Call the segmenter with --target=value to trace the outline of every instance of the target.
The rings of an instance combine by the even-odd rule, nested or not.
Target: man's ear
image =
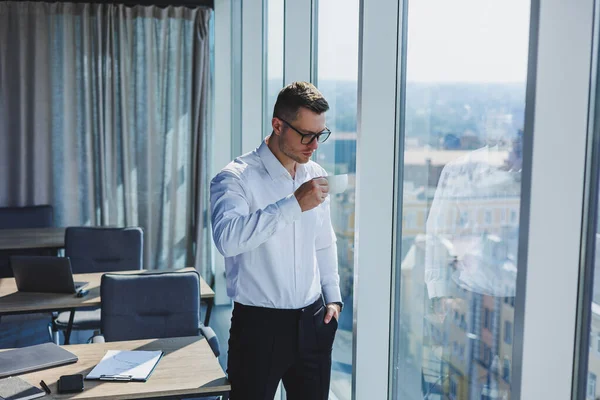
[[[283,122],[277,118],[273,118],[272,120],[272,124],[273,132],[277,135],[281,135],[283,128]]]

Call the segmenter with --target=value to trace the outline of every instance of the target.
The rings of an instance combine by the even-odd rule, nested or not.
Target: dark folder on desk
[[[75,362],[78,360],[77,356],[53,343],[45,343],[43,344],[9,350],[0,352],[0,378],[53,367]]]

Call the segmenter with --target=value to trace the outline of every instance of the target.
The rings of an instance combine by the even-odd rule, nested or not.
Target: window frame
[[[544,0],[544,7],[540,7],[541,0],[532,0],[530,35],[530,54],[523,151],[523,199],[520,211],[520,229],[517,282],[513,344],[512,385],[514,389],[512,398],[520,399],[537,398],[551,399],[582,398],[577,392],[581,388],[577,381],[581,376],[574,358],[580,352],[574,329],[577,325],[573,309],[577,310],[583,224],[586,219],[584,201],[588,121],[594,13],[595,0],[578,0],[575,7],[560,0]],[[556,229],[548,229],[547,215],[553,215],[553,225],[561,230],[561,235],[552,236]],[[557,273],[547,274],[549,266],[556,266]],[[573,362],[556,363],[557,359],[573,360]],[[551,338],[547,335],[548,327],[552,327],[553,334]],[[556,19],[565,22],[557,30]],[[561,76],[566,78],[558,85],[556,78]],[[569,139],[564,136],[565,129],[570,131]],[[551,248],[560,248],[561,252],[550,252]],[[561,148],[558,155],[552,148]],[[568,59],[569,63],[559,62]]]
[[[232,20],[233,16],[233,4],[236,0],[215,0],[214,9],[215,58],[214,63],[214,109],[213,127],[218,127],[218,135],[216,129],[211,141],[212,149],[211,169],[210,176],[215,176],[225,165],[231,161],[234,138],[233,128],[236,117],[233,107],[232,93],[233,89],[233,61],[235,56],[232,44],[232,40],[235,33],[235,25]],[[230,300],[226,293],[225,270],[224,261],[211,238],[212,249],[211,254],[212,267],[215,274],[214,288],[215,292],[215,305],[229,304]],[[242,117],[237,115],[237,119]],[[210,236],[212,232],[209,228]]]
[[[358,106],[356,164],[356,192],[355,229],[356,233],[354,268],[355,281],[354,313],[354,374],[353,399],[382,399],[391,398],[393,390],[391,362],[393,358],[391,342],[398,333],[391,324],[392,304],[399,302],[399,293],[395,288],[395,272],[394,261],[400,248],[401,227],[397,230],[396,223],[401,224],[402,216],[397,207],[396,198],[402,198],[402,188],[396,170],[396,163],[403,137],[400,120],[397,116],[402,104],[402,95],[403,63],[398,64],[398,55],[403,50],[407,0],[382,0],[374,1],[360,0]],[[363,238],[378,238],[378,240],[359,240]],[[377,135],[377,140],[371,140],[371,135]]]
[[[264,36],[265,32],[265,0],[244,0],[241,7],[242,15],[241,31],[242,37],[242,54],[241,83],[242,87],[241,98],[241,152],[237,156],[251,151],[259,146],[263,138],[264,127],[263,108],[265,92],[265,69],[266,57]],[[257,58],[257,54],[262,55]]]

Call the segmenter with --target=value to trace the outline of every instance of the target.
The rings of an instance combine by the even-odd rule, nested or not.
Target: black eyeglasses
[[[282,119],[283,118],[276,117],[287,125],[296,132],[302,136],[301,141],[302,144],[309,145],[316,139],[318,143],[322,143],[326,141],[332,132],[327,128],[319,133],[314,133],[306,134],[301,132],[293,126],[288,122]]]

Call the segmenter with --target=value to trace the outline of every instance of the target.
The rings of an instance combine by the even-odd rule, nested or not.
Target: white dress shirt
[[[326,171],[313,161],[303,164],[297,164],[295,178],[287,171],[264,142],[257,149],[237,158],[226,166],[210,183],[213,239],[219,252],[225,257],[227,288],[228,295],[236,302],[246,305],[285,309],[297,309],[312,304],[323,293],[326,303],[341,301],[337,263],[336,237],[331,224],[329,195],[322,204],[311,210],[302,212],[293,192],[305,182],[315,177],[327,175]]]

